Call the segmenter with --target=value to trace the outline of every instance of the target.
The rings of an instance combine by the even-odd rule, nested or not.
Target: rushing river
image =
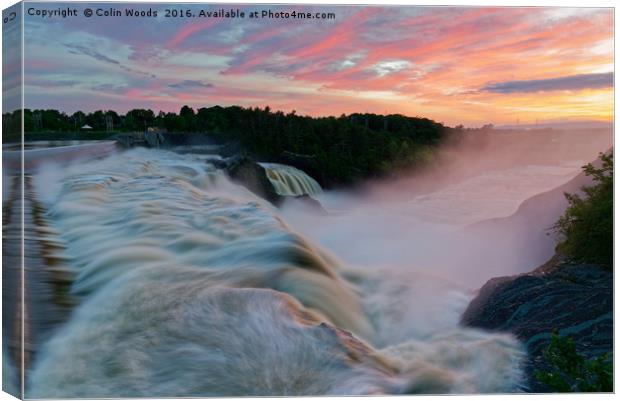
[[[341,259],[337,248],[328,249],[290,226],[285,214],[228,179],[208,161],[210,156],[174,153],[161,150],[134,149],[99,160],[62,167],[45,166],[34,178],[34,187],[46,211],[47,239],[57,245],[55,257],[74,280],[69,290],[78,303],[71,316],[38,351],[26,384],[26,397],[131,397],[268,395],[442,393],[509,392],[521,390],[523,346],[508,334],[488,333],[458,326],[459,317],[472,295],[469,288],[421,271],[363,266]],[[357,245],[355,232],[350,234],[349,243],[340,248],[368,252]]]

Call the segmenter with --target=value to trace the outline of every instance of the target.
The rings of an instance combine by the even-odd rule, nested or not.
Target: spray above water
[[[521,383],[522,346],[509,335],[486,333],[458,326],[459,315],[467,305],[468,293],[461,287],[428,275],[404,276],[401,271],[361,269],[346,263],[290,228],[279,211],[242,187],[232,183],[201,156],[142,149],[125,152],[100,161],[47,173],[36,180],[45,193],[49,219],[64,246],[60,256],[75,276],[71,291],[81,301],[71,318],[39,352],[26,392],[28,397],[57,397],[277,395],[484,392],[516,391]]]
[[[536,218],[522,222],[506,218],[517,213],[523,202],[537,195],[554,189],[568,182],[581,172],[581,166],[596,159],[599,152],[610,148],[612,135],[609,130],[594,130],[586,132],[558,131],[495,131],[491,134],[465,133],[458,143],[445,145],[431,166],[392,179],[369,183],[356,192],[328,191],[316,197],[329,213],[325,215],[312,215],[290,203],[281,211],[290,226],[335,253],[347,262],[369,271],[387,268],[407,274],[431,274],[475,290],[491,278],[528,272],[546,262],[554,253],[555,244],[550,228],[566,207],[562,189],[552,199],[537,206]],[[494,230],[489,233],[471,229],[475,224],[494,220]]]

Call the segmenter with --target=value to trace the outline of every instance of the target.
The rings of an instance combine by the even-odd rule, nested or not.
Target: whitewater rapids
[[[155,150],[135,149],[97,161],[61,168],[45,167],[36,178],[36,188],[49,213],[51,239],[63,247],[58,255],[75,278],[70,290],[80,301],[70,320],[40,349],[26,388],[27,398],[63,398],[259,396],[391,394],[410,393],[485,393],[519,391],[522,381],[523,346],[511,336],[460,327],[457,322],[471,295],[460,286],[426,275],[404,275],[396,271],[363,269],[348,265],[289,228],[278,210],[240,186],[232,183],[203,156]]]

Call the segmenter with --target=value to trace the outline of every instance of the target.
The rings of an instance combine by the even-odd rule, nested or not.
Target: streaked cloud
[[[64,44],[69,49],[68,52],[72,54],[80,55],[86,55],[103,62],[118,65],[120,65],[120,62],[100,53],[93,49],[82,45],[76,44]]]
[[[185,89],[206,88],[211,88],[214,86],[213,84],[200,81],[196,80],[183,80],[183,81],[176,83],[168,84],[169,89],[170,88],[177,89]]]
[[[335,20],[172,19],[163,17],[165,5],[140,5],[160,10],[156,19],[98,19],[95,25],[91,19],[79,18],[58,20],[25,18],[26,45],[25,52],[25,102],[29,108],[51,107],[71,112],[77,110],[116,109],[121,112],[136,107],[175,112],[184,103],[196,108],[215,105],[264,106],[311,115],[334,115],[361,111],[421,115],[450,124],[525,122],[524,109],[532,120],[568,118],[611,119],[613,115],[613,36],[613,9],[587,8],[414,7],[271,5],[272,11],[334,12]],[[188,10],[219,9],[221,5],[187,5]],[[246,13],[263,10],[263,5],[240,6]],[[98,5],[71,3],[80,12]]]
[[[65,47],[69,49],[68,52],[75,55],[85,55],[93,58],[96,60],[106,63],[115,65],[124,70],[128,72],[149,76],[152,78],[157,78],[156,75],[148,72],[138,70],[138,69],[131,68],[117,60],[105,55],[94,49],[83,45],[75,44],[65,44]]]
[[[577,90],[592,89],[611,88],[613,84],[614,75],[612,71],[607,73],[591,74],[583,74],[554,78],[546,79],[511,81],[491,83],[481,89],[484,91],[507,94],[521,92],[540,92],[564,90]]]

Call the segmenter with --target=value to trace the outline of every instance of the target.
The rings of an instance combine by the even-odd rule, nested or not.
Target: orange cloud
[[[116,31],[89,25],[71,27],[69,21],[63,33],[48,33],[62,43],[79,42],[82,31],[104,39],[96,44],[109,43],[104,53],[117,65],[70,53],[68,48],[29,48],[26,75],[38,77],[31,85],[34,96],[27,97],[41,107],[46,100],[45,89],[57,84],[59,90],[53,100],[62,103],[62,96],[90,96],[88,103],[92,108],[114,108],[106,102],[113,98],[142,107],[159,107],[177,111],[181,102],[197,107],[215,105],[269,106],[316,115],[330,115],[360,111],[387,112],[426,116],[449,124],[512,123],[516,120],[576,118],[609,119],[613,117],[613,88],[578,85],[569,90],[553,90],[548,86],[537,92],[526,93],[484,90],[494,83],[546,80],[557,82],[576,76],[593,76],[613,71],[613,11],[609,9],[562,9],[562,14],[551,8],[355,7],[330,7],[337,16],[336,20],[253,20],[189,19],[183,25],[161,22],[155,27],[136,20],[130,28],[120,25]],[[272,10],[327,11],[322,7],[299,6],[272,6]],[[104,94],[88,82],[96,75],[110,92]],[[55,71],[66,70],[67,76],[46,73],[44,65],[53,65]],[[174,85],[180,81],[205,83],[202,88]],[[70,89],[61,87],[68,77],[79,82]],[[153,73],[157,80],[136,73],[146,70]],[[92,44],[82,37],[81,48],[92,48]],[[147,31],[149,35],[126,34]]]

